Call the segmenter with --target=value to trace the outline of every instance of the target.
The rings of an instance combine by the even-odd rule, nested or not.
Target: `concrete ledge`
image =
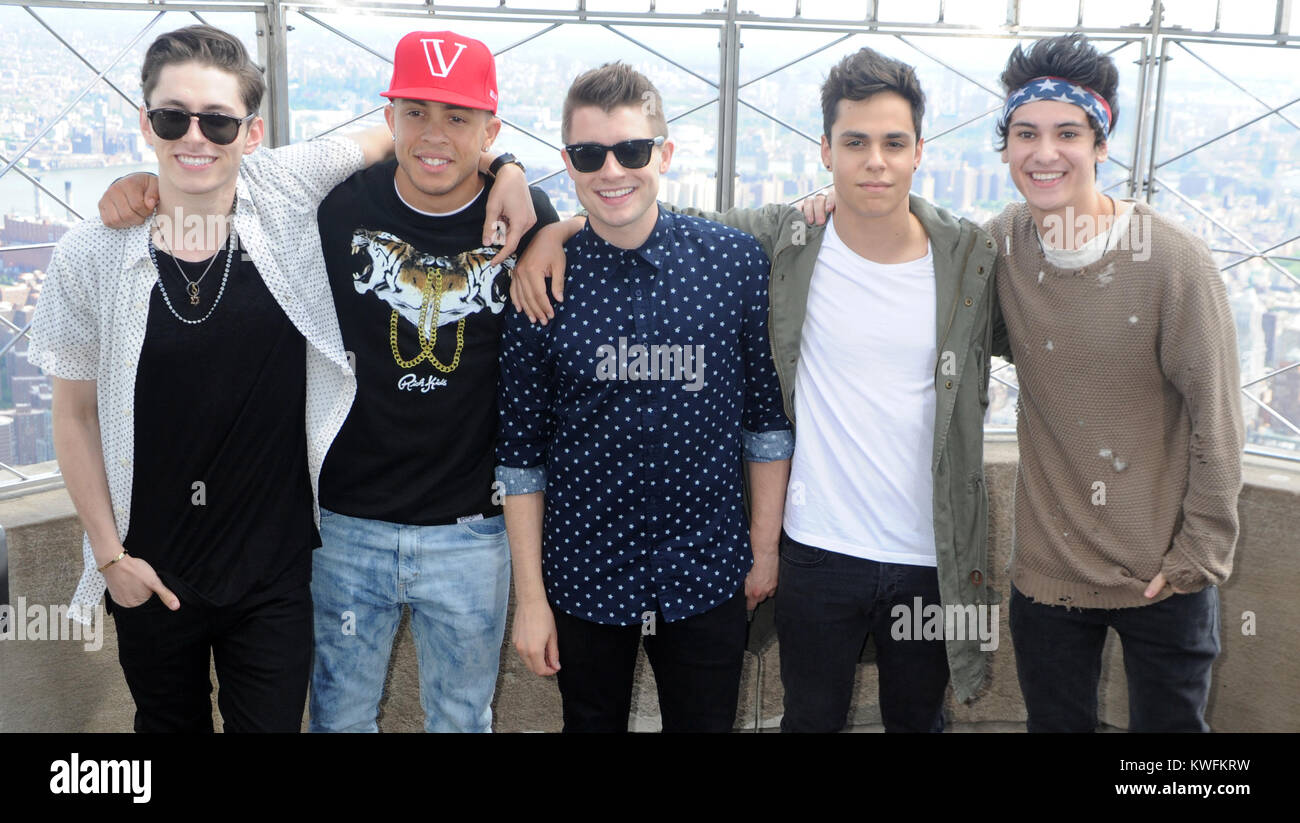
[[[1208,715],[1215,731],[1300,731],[1300,526],[1300,464],[1250,457],[1244,463],[1246,482],[1239,505],[1242,533],[1233,576],[1222,589],[1222,654],[1217,664]],[[134,709],[118,663],[112,620],[106,621],[102,648],[91,652],[75,641],[0,641],[0,731],[130,731]],[[58,489],[0,501],[0,522],[8,539],[10,599],[43,605],[66,604],[80,574],[80,526],[65,491]],[[506,639],[494,706],[497,732],[558,731],[561,725],[560,698],[554,680],[535,677],[520,662]],[[1003,607],[990,687],[974,705],[956,705],[949,694],[948,715],[952,731],[1022,731],[1024,716],[1007,622],[1007,610]],[[1014,442],[989,441],[985,452],[990,501],[991,576],[1005,598],[1017,449]],[[423,729],[414,644],[404,615],[389,670],[387,694],[381,706],[380,728],[388,733]],[[775,643],[760,659],[747,654],[736,728],[774,732],[782,714],[779,651]],[[1127,701],[1121,650],[1113,632],[1106,645],[1101,684],[1101,721],[1108,728],[1127,728]],[[859,666],[849,724],[854,731],[879,730],[875,667]],[[660,728],[653,676],[643,653],[638,662],[631,729],[650,731]],[[1255,635],[1242,633],[1252,613]]]

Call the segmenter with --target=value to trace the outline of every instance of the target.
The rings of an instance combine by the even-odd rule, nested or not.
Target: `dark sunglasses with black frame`
[[[168,141],[179,140],[189,132],[191,118],[197,118],[201,132],[208,140],[217,145],[228,145],[236,140],[241,126],[255,117],[257,113],[252,113],[242,118],[219,113],[196,113],[174,108],[156,108],[145,111],[154,132],[160,139]]]
[[[622,166],[629,169],[643,168],[649,163],[654,147],[663,145],[666,139],[663,135],[654,138],[630,139],[611,145],[589,142],[565,145],[565,149],[576,171],[584,173],[592,173],[598,171],[604,165],[607,153],[612,151],[617,162]]]

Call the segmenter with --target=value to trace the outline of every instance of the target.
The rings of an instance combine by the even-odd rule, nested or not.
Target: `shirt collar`
[[[149,250],[152,218],[146,220],[143,224],[125,229],[128,235],[125,247],[126,253],[124,257],[125,268],[129,271],[146,262],[152,268],[151,256]]]
[[[577,256],[590,255],[603,253],[618,258],[626,254],[638,256],[657,269],[662,269],[665,262],[675,241],[675,215],[657,203],[658,217],[655,225],[647,239],[639,248],[632,250],[621,249],[607,242],[592,230],[589,221],[573,239],[574,246],[573,250]]]

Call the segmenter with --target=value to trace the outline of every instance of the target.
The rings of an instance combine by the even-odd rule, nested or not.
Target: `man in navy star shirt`
[[[547,326],[533,326],[522,313],[508,318],[503,349],[497,479],[505,485],[505,512],[516,585],[515,647],[533,672],[557,677],[563,703],[565,731],[627,731],[636,653],[642,638],[656,678],[664,731],[728,731],[733,728],[746,633],[746,613],[776,588],[780,526],[793,439],[782,406],[766,330],[768,259],[754,238],[713,222],[670,214],[656,203],[660,175],[668,171],[673,150],[658,93],[644,76],[617,62],[582,74],[568,91],[563,114],[564,159],[579,199],[589,213],[588,225],[566,244],[570,283],[578,284]],[[752,515],[747,523],[742,493],[743,461],[748,464]]]

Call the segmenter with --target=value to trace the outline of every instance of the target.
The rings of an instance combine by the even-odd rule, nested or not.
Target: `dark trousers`
[[[664,732],[730,732],[734,727],[747,629],[745,596],[742,592],[711,610],[670,624],[659,613],[655,612],[654,633],[643,636],[643,625],[615,626],[593,623],[554,609],[560,667],[557,678],[563,704],[564,732],[627,732],[637,651],[642,640],[655,677]]]
[[[906,606],[908,616],[915,608],[915,598],[921,598],[922,606],[941,603],[935,567],[882,563],[816,548],[793,540],[783,532],[780,543],[781,563],[775,618],[779,641],[784,703],[783,732],[838,732],[846,725],[857,665],[868,635],[875,641],[879,674],[879,701],[886,732],[940,732],[943,728],[942,705],[950,673],[943,639],[893,639],[894,606]]]
[[[303,586],[277,594],[249,597],[237,605],[213,608],[182,598],[179,611],[169,611],[155,595],[136,608],[111,607],[117,631],[119,659],[136,706],[135,732],[212,733],[210,661],[214,661],[219,684],[218,702],[225,732],[300,732],[311,666],[313,631],[310,587]]]
[[[1028,732],[1093,732],[1098,724],[1098,690],[1103,646],[1108,628],[1116,629],[1122,644],[1129,699],[1130,730],[1137,732],[1209,732],[1204,716],[1209,693],[1212,665],[1220,651],[1218,590],[1214,585],[1194,594],[1174,595],[1151,605],[1118,609],[1069,608],[1033,602],[1012,586],[1010,624],[1020,684],[1028,713]]]

